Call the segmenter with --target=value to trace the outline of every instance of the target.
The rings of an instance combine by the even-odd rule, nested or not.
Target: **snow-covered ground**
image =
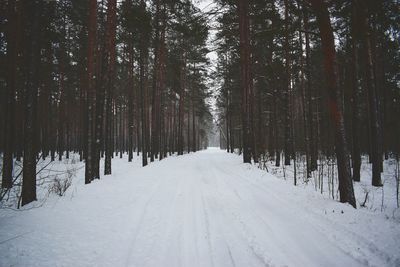
[[[78,171],[72,185],[62,198],[51,193],[44,204],[37,208],[41,201],[34,203],[20,211],[4,208],[0,209],[0,266],[206,266],[400,266],[400,227],[397,214],[390,216],[377,210],[368,208],[354,209],[348,205],[342,204],[304,186],[293,187],[290,183],[254,166],[242,163],[240,157],[214,148],[178,157],[171,157],[143,168],[140,167],[140,158],[136,158],[132,164],[125,159],[113,159],[113,175],[83,186],[83,174],[82,163],[68,164]]]
[[[400,210],[397,205],[397,193],[396,189],[397,185],[397,177],[400,173],[396,166],[396,161],[393,157],[383,161],[383,168],[382,179],[383,187],[376,187],[372,186],[372,165],[370,164],[367,156],[363,156],[361,168],[361,181],[353,183],[358,208],[368,209],[370,211],[379,213],[385,217],[395,219],[400,223]],[[312,172],[311,177],[307,178],[306,173],[305,158],[297,159],[296,167],[297,187],[303,188],[307,190],[313,190],[321,193],[326,198],[339,199],[338,180],[337,166],[335,160],[329,159],[319,160],[318,166],[318,170]],[[294,161],[291,159],[291,165],[287,166],[283,164],[277,168],[274,161],[268,160],[263,163],[258,164],[259,167],[279,178],[285,180],[290,184],[294,185]]]

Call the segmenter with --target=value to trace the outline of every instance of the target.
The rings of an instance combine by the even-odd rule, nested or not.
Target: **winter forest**
[[[0,0],[0,170],[2,175],[0,193],[0,266],[376,266],[400,266],[400,3],[395,0]]]

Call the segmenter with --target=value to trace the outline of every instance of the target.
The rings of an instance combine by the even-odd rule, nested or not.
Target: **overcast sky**
[[[210,60],[211,66],[210,70],[214,70],[216,69],[217,61],[217,54],[214,50],[215,48],[212,41],[214,40],[215,36],[215,28],[214,30],[210,30],[210,34],[208,40],[208,48],[213,51],[209,53],[208,52],[207,56]],[[192,0],[193,3],[204,12],[207,12],[214,8],[216,4],[211,0]],[[210,98],[210,103],[212,107],[213,111],[213,115],[215,116],[215,106],[216,102],[215,95],[216,97],[216,92],[215,88],[210,88],[213,92],[214,97]],[[208,23],[212,23],[215,21],[213,20],[212,20]],[[210,82],[209,85],[211,85]]]

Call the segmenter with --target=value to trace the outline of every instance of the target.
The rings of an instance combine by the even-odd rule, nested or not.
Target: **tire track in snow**
[[[366,255],[378,254],[381,260],[374,258],[375,265],[380,266],[389,261],[390,257],[386,252],[381,250],[364,237],[349,230],[343,225],[338,229],[334,222],[318,213],[303,206],[300,206],[283,198],[264,183],[257,183],[245,176],[237,173],[232,173],[231,169],[224,169],[219,166],[216,167],[222,172],[228,174],[235,179],[241,182],[242,186],[247,186],[254,192],[263,191],[263,193],[273,197],[276,201],[280,202],[279,206],[286,207],[295,205],[303,212],[299,212],[299,210],[291,209],[291,212],[297,214],[296,219],[301,220],[303,225],[306,225],[325,237],[326,241],[341,251],[348,256],[352,258],[359,263],[363,265],[367,265],[371,264],[366,259]],[[363,248],[356,251],[351,251],[354,241],[349,243],[349,236],[353,236],[352,240],[358,241],[358,245]],[[265,205],[265,201],[258,202],[266,208],[270,208],[270,205]],[[227,185],[232,186],[229,182]],[[313,217],[309,215],[313,213]]]
[[[237,209],[236,218],[240,223],[242,231],[246,236],[250,246],[256,256],[260,257],[265,265],[271,264],[271,261],[266,257],[266,253],[261,244],[266,244],[264,243],[257,242],[257,233],[254,233],[253,227],[249,227],[248,223],[254,220],[265,226],[264,229],[269,229],[270,235],[274,233],[273,230],[280,230],[281,234],[285,229],[285,232],[291,233],[290,236],[296,236],[297,239],[289,238],[286,243],[294,243],[294,245],[302,238],[307,238],[307,236],[301,234],[297,231],[293,231],[296,227],[296,225],[292,223],[286,223],[293,221],[289,213],[284,213],[283,210],[275,209],[279,204],[273,202],[274,206],[268,205],[263,205],[269,202],[259,201],[253,197],[253,192],[262,191],[259,187],[254,187],[254,184],[250,182],[239,174],[237,172],[233,173],[231,169],[222,169],[221,166],[227,166],[214,164],[213,169],[217,170],[222,175],[215,175],[218,177],[225,183],[224,190],[225,193],[227,187],[237,195],[238,195],[236,188],[232,186],[234,181],[241,183],[241,188],[249,188],[247,195],[248,198],[237,205],[242,205],[242,209]],[[327,244],[323,245],[330,247],[330,251],[337,249],[336,254],[340,251],[345,255],[350,257],[357,262],[364,263],[354,258],[339,246],[327,239]],[[256,209],[258,203],[260,204],[270,216],[268,216],[279,222],[269,226],[270,222],[265,219],[260,209]],[[308,226],[302,231],[307,231],[312,236],[314,228]],[[244,218],[240,215],[245,210],[253,210]],[[297,253],[293,248],[291,254],[297,255],[298,259],[304,255]],[[278,244],[284,245],[284,243],[280,242],[279,237],[274,237]],[[280,202],[283,198],[278,198],[274,193],[274,200]],[[304,220],[300,220],[305,225],[308,223]],[[303,260],[307,261],[310,259],[304,258]],[[285,250],[285,245],[281,250]],[[231,181],[228,184],[227,180]],[[229,174],[229,180],[228,176],[225,174]],[[246,195],[243,192],[242,195]],[[313,251],[309,251],[311,254]],[[255,201],[261,202],[257,203]]]
[[[244,264],[249,265],[248,260],[252,258],[253,262],[250,266],[270,266],[270,261],[264,252],[260,251],[257,247],[261,247],[254,244],[254,238],[250,238],[248,233],[241,231],[240,226],[240,219],[236,216],[237,212],[233,212],[235,206],[230,204],[231,200],[235,202],[240,201],[240,197],[233,192],[227,191],[225,186],[221,191],[221,182],[220,173],[216,171],[217,169],[211,158],[207,163],[208,166],[206,174],[210,179],[206,183],[210,185],[207,189],[210,194],[208,205],[210,210],[218,210],[213,215],[218,232],[218,235],[221,239],[227,254],[233,266],[237,265],[232,252],[231,247],[235,246],[236,247],[240,246],[242,248],[235,250],[241,254],[237,255],[242,262],[237,266],[241,266]],[[246,255],[247,260],[243,262],[243,252],[247,252],[246,251],[251,253]],[[229,198],[228,195],[236,196],[237,200]]]
[[[159,182],[154,186],[152,188],[150,196],[147,200],[143,201],[144,203],[145,204],[141,205],[137,202],[136,202],[134,207],[132,207],[136,209],[141,206],[142,206],[139,218],[137,223],[133,222],[131,222],[135,225],[133,226],[132,231],[129,235],[131,236],[131,240],[127,249],[127,254],[125,266],[132,266],[131,261],[132,255],[135,248],[136,243],[138,236],[140,233],[143,227],[144,222],[145,222],[144,218],[148,212],[148,208],[151,202],[157,195],[157,194],[160,190],[161,186],[165,183],[164,179],[159,178]]]

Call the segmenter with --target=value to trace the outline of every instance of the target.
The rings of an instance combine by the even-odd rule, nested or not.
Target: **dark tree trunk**
[[[111,175],[111,160],[113,153],[113,138],[112,123],[113,119],[112,110],[112,106],[114,90],[115,69],[116,53],[115,49],[116,35],[116,9],[117,7],[116,0],[109,0],[108,5],[108,12],[107,16],[108,28],[106,54],[107,52],[107,69],[106,88],[105,92],[106,96],[105,111],[106,116],[105,121],[105,156],[104,175]]]
[[[284,45],[285,55],[285,74],[286,76],[284,94],[284,117],[285,115],[284,121],[285,125],[284,132],[284,156],[285,160],[284,165],[290,165],[290,160],[292,156],[292,151],[293,143],[292,145],[291,126],[291,115],[290,94],[291,90],[290,59],[290,54],[289,49],[290,51],[289,36],[289,9],[287,0],[284,1],[285,11],[285,41]]]
[[[312,84],[311,65],[310,60],[311,54],[310,49],[309,26],[309,19],[308,15],[307,8],[303,8],[304,12],[304,21],[305,37],[306,59],[305,75],[307,79],[306,86],[306,102],[308,118],[308,126],[307,124],[309,141],[310,157],[309,161],[310,167],[309,172],[313,171],[317,169],[317,157],[318,153],[317,148],[317,138],[315,132],[315,125],[314,127],[315,122],[313,113],[314,111],[313,95],[312,88],[313,88]]]
[[[188,103],[187,120],[187,152],[190,153],[190,146],[191,148],[190,141],[191,143],[190,138],[190,116],[191,118],[190,114],[191,106],[189,96],[188,99]]]
[[[155,39],[153,77],[153,92],[152,99],[151,122],[151,143],[150,160],[152,163],[157,156],[159,150],[158,144],[159,138],[159,123],[160,101],[160,93],[159,91],[160,87],[159,82],[160,66],[161,68],[160,61],[160,52],[161,46],[160,41],[161,43],[160,36],[160,14],[161,10],[160,4],[160,0],[156,0],[155,3],[156,8],[155,21]]]
[[[159,127],[158,132],[158,139],[157,144],[160,155],[160,160],[166,156],[166,150],[165,146],[166,142],[165,131],[165,122],[166,118],[164,118],[165,112],[164,96],[165,92],[165,78],[166,72],[165,63],[166,57],[165,36],[167,24],[167,19],[166,4],[163,0],[163,6],[161,12],[161,28],[160,43],[159,66],[158,83],[159,87],[158,92],[159,90],[159,108],[158,123]]]
[[[133,151],[134,131],[134,100],[133,95],[134,89],[133,84],[134,86],[134,74],[133,70],[134,66],[134,54],[133,47],[132,43],[129,43],[128,46],[129,67],[128,74],[128,80],[129,78],[128,87],[128,141],[128,161],[131,162],[133,158]],[[130,42],[132,42],[132,35],[131,38]]]
[[[38,76],[39,77],[37,65],[38,66],[40,62],[40,12],[43,7],[41,2],[33,1],[28,1],[24,3],[25,5],[26,19],[26,29],[28,36],[28,40],[26,50],[26,55],[28,62],[27,76],[25,96],[25,115],[24,136],[23,165],[22,200],[22,206],[36,200],[36,157],[37,153],[36,142],[37,98],[39,86]]]
[[[273,98],[273,107],[274,111],[273,118],[274,138],[275,148],[275,166],[278,167],[280,166],[281,154],[280,144],[279,139],[279,135],[280,133],[279,128],[278,117],[277,106],[276,101],[277,103],[277,93],[278,92],[274,91]]]
[[[196,152],[196,124],[195,107],[193,103],[192,104],[192,151],[195,152]]]
[[[106,102],[106,110],[105,131],[105,158],[104,171],[104,175],[110,175],[111,173],[111,159],[113,155],[113,119],[112,108],[113,94],[112,81],[108,81],[107,95]]]
[[[371,37],[371,30],[369,25],[367,3],[364,1],[355,1],[359,6],[361,14],[361,19],[363,52],[363,56],[366,60],[365,73],[365,85],[368,93],[369,107],[370,130],[371,136],[370,140],[371,148],[372,172],[372,186],[382,186],[381,173],[382,158],[381,135],[381,128],[379,114],[379,102],[376,87],[373,58],[372,56]]]
[[[139,61],[139,79],[141,106],[141,123],[142,129],[141,136],[142,158],[142,166],[146,166],[148,164],[147,160],[148,142],[147,115],[147,93],[144,91],[147,90],[146,85],[145,69],[147,62],[147,58],[148,54],[147,49],[147,44],[145,43],[144,32],[141,32],[140,50]],[[140,7],[143,14],[146,12],[146,6],[144,2],[145,1],[141,1]]]
[[[100,157],[101,145],[103,142],[103,128],[105,97],[105,91],[106,89],[104,85],[106,78],[107,58],[106,45],[102,44],[98,49],[96,57],[96,68],[97,70],[96,79],[94,83],[95,88],[96,100],[94,114],[95,114],[94,123],[94,127],[93,156],[93,179],[100,179]],[[107,30],[106,35],[102,37],[105,38],[104,42],[107,42]]]
[[[17,21],[16,23],[17,16],[15,0],[10,0],[8,3],[8,13],[7,36],[6,34],[7,42],[7,65],[6,90],[4,112],[4,127],[3,125],[4,136],[2,178],[2,188],[11,188],[12,186],[13,153],[14,145],[14,112],[16,85],[17,57]]]
[[[251,163],[251,150],[250,113],[250,88],[251,84],[250,75],[250,55],[249,16],[248,12],[249,6],[248,0],[238,0],[238,9],[237,9],[239,20],[240,46],[240,61],[241,81],[242,99],[241,97],[242,120],[242,137],[243,159],[244,163]]]
[[[96,80],[96,108],[95,131],[95,139],[93,153],[93,177],[99,179],[100,177],[100,155],[103,143],[107,146],[108,142],[103,139],[109,138],[108,133],[108,116],[104,120],[104,115],[108,110],[108,105],[107,100],[110,101],[110,98],[106,99],[111,92],[110,88],[105,88],[112,86],[112,76],[110,64],[114,53],[115,47],[116,16],[116,0],[109,0],[107,6],[107,21],[104,39],[104,43],[99,52],[98,61],[97,61],[100,66],[98,68],[100,76]],[[107,173],[104,174],[108,174],[111,173],[110,161],[105,164],[105,169],[107,168]],[[106,152],[105,162],[109,160],[109,155],[107,156],[110,152]],[[106,147],[105,150],[108,150]]]
[[[353,185],[351,177],[350,163],[350,159],[347,145],[346,134],[343,115],[338,102],[340,98],[339,95],[337,71],[336,60],[336,54],[334,41],[333,30],[330,22],[330,18],[328,8],[323,0],[308,0],[311,4],[313,9],[316,14],[321,37],[323,54],[324,56],[325,74],[327,81],[329,107],[331,115],[335,128],[335,147],[337,159],[340,197],[340,201],[349,203],[354,207],[356,207]]]
[[[360,175],[361,159],[359,137],[361,133],[360,130],[360,120],[359,97],[358,70],[358,53],[359,29],[358,10],[355,0],[352,3],[351,31],[351,85],[351,90],[352,94],[351,98],[352,110],[352,154],[353,180],[356,181],[360,181]]]
[[[183,155],[184,138],[183,134],[184,120],[184,103],[186,84],[186,61],[184,53],[183,52],[182,59],[182,65],[180,71],[180,92],[179,97],[178,118],[178,131],[177,136],[178,142],[178,155]]]
[[[94,156],[93,154],[94,150],[94,142],[93,138],[95,138],[94,133],[94,113],[95,105],[94,101],[95,97],[94,70],[94,62],[96,35],[97,0],[90,0],[89,7],[88,35],[87,54],[87,121],[86,151],[85,166],[85,184],[90,183],[94,178],[93,160]]]
[[[58,114],[58,135],[57,139],[58,153],[59,161],[63,160],[62,159],[63,152],[65,148],[64,145],[64,127],[66,118],[65,114],[66,98],[65,93],[64,72],[64,57],[63,53],[65,52],[64,49],[64,45],[61,45],[61,49],[60,54],[61,53],[59,60],[60,64],[59,68],[60,76],[59,85],[60,89],[59,93],[60,97],[59,99]]]

